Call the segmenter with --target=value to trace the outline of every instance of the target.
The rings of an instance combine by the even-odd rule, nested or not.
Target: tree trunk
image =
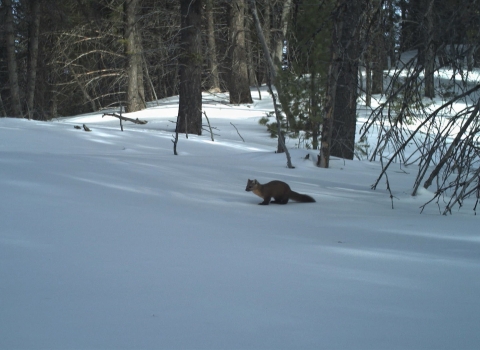
[[[279,24],[279,28],[274,32],[274,36],[273,41],[274,41],[273,50],[273,60],[279,70],[282,64],[283,56],[283,52],[288,26],[288,16],[290,13],[292,6],[292,0],[284,0],[283,6]]]
[[[335,45],[339,46],[339,69],[336,84],[335,98],[333,102],[333,113],[332,140],[330,154],[337,157],[348,159],[354,159],[354,149],[356,126],[356,113],[358,90],[358,59],[360,55],[359,44],[359,20],[361,13],[362,4],[360,1],[338,0],[341,7],[340,20],[342,23],[342,29]]]
[[[20,93],[18,79],[18,75],[16,57],[15,37],[14,26],[14,19],[12,1],[10,0],[4,0],[3,3],[6,11],[5,22],[7,60],[9,81],[10,92],[12,109],[14,117],[21,118],[23,115],[20,97]]]
[[[434,0],[431,0],[425,15],[426,24],[425,47],[425,97],[433,98],[435,97],[434,84],[435,57],[434,47],[433,28],[433,4]]]
[[[338,0],[333,15],[334,21],[332,30],[331,55],[326,93],[325,110],[322,131],[321,150],[317,165],[324,168],[329,168],[330,156],[336,156],[353,160],[356,122],[356,107],[358,76],[358,63],[359,51],[358,47],[359,29],[359,20],[361,9],[361,2],[346,0]]]
[[[252,33],[249,29],[246,34],[247,36],[246,40],[247,62],[248,72],[249,82],[249,86],[256,86],[259,94],[259,99],[261,99],[261,94],[259,89],[259,85],[257,79],[253,57],[254,57],[254,51],[252,45],[253,41],[252,40]]]
[[[474,68],[474,45],[470,44],[468,45],[467,58],[467,70],[470,72],[472,72]]]
[[[271,52],[272,41],[271,38],[271,4],[272,0],[262,0],[261,2],[263,5],[264,10],[263,11],[263,23],[262,32],[269,52]],[[261,51],[259,51],[259,65],[261,74],[259,80],[260,84],[266,84],[268,80],[268,69],[267,64],[264,59]]]
[[[383,33],[382,35],[382,39],[385,44],[385,51],[386,55],[385,62],[387,69],[390,69],[397,64],[398,55],[396,51],[396,39],[397,35],[396,24],[396,18],[398,9],[394,5],[394,0],[386,0],[385,5],[386,10],[387,8],[388,13],[385,19],[387,24],[387,29],[386,33],[388,33],[388,40]]]
[[[376,25],[374,33],[372,33],[373,37],[373,44],[371,48],[372,79],[371,94],[383,94],[383,72],[386,67],[386,57],[388,52],[388,48],[386,44],[384,29],[383,25],[385,16],[383,9],[379,11],[378,25]],[[380,1],[376,0],[374,4],[376,9],[380,5]]]
[[[319,126],[318,128],[319,122],[317,122],[321,119],[320,112],[318,106],[319,105],[318,101],[320,97],[318,93],[319,89],[317,85],[318,85],[318,77],[316,72],[312,71],[310,79],[310,106],[309,110],[311,126],[312,136],[312,149],[317,150],[318,148]]]
[[[7,117],[7,115],[4,105],[4,104],[0,93],[0,117]]]
[[[179,109],[177,123],[177,132],[189,134],[194,134],[201,135],[202,131],[202,101],[201,78],[202,67],[201,26],[202,15],[201,13],[202,5],[201,0],[181,0],[180,6],[181,18],[181,30],[180,41],[181,51],[179,61],[180,69]]]
[[[208,60],[210,71],[210,91],[215,92],[220,92],[220,82],[217,57],[216,49],[215,34],[214,26],[215,22],[214,20],[213,5],[213,0],[206,0],[206,14],[207,20],[208,54]]]
[[[125,52],[127,59],[127,74],[128,78],[127,87],[127,93],[126,112],[132,112],[139,111],[145,107],[141,94],[140,84],[142,84],[142,90],[143,88],[143,83],[141,55],[137,41],[139,39],[139,35],[137,32],[137,15],[138,0],[128,0],[124,3],[125,21]]]
[[[137,77],[138,95],[139,97],[140,109],[146,109],[145,80],[144,74],[143,55],[143,49],[140,32],[139,30],[135,30],[136,38],[135,42],[136,46],[136,51]]]
[[[366,101],[366,106],[370,107],[371,106],[372,88],[372,76],[371,61],[370,63],[371,58],[368,54],[365,61],[366,81],[365,89],[366,95],[365,99]]]
[[[276,116],[278,135],[278,150],[282,150],[285,152],[287,160],[287,168],[294,168],[291,162],[290,154],[285,144],[280,125],[280,112],[276,101],[276,97],[272,88],[272,85],[275,84],[277,73],[272,59],[261,27],[256,8],[256,4],[255,0],[248,0],[259,40],[264,54],[264,58],[266,62],[268,75],[267,82],[268,87],[273,100],[275,114]],[[280,96],[283,94],[281,88],[281,84],[278,84],[277,89],[278,95]]]
[[[253,103],[250,90],[247,62],[247,56],[245,40],[245,27],[244,23],[245,19],[245,0],[232,0],[231,10],[230,14],[231,18],[230,33],[230,37],[231,69],[229,86],[230,98],[230,103],[232,104]]]
[[[27,81],[27,106],[28,118],[30,119],[34,118],[34,105],[36,81],[37,72],[38,52],[39,33],[40,21],[40,0],[32,0],[31,2],[29,26],[28,68]]]
[[[340,40],[343,24],[342,20],[338,20],[333,23],[331,49],[331,56],[327,79],[327,83],[325,95],[324,109],[325,109],[322,126],[321,135],[320,154],[318,158],[317,166],[324,168],[329,168],[330,155],[331,151],[334,106],[336,95],[337,76],[339,71],[340,59],[338,58],[339,54],[339,45],[335,44]]]
[[[372,94],[383,94],[383,76],[384,66],[385,56],[383,52],[383,50],[376,58],[375,62],[373,62],[372,77]]]

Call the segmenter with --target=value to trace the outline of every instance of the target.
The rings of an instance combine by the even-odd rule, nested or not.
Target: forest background
[[[143,110],[148,102],[179,94],[178,133],[202,134],[202,90],[214,93],[228,91],[231,104],[252,103],[251,86],[268,85],[278,98],[274,102],[276,119],[266,117],[263,121],[274,136],[279,136],[278,152],[288,151],[282,144],[282,137],[296,137],[304,147],[320,150],[317,165],[328,168],[330,156],[352,159],[362,152],[372,160],[382,160],[381,179],[392,162],[417,162],[420,168],[412,195],[421,184],[426,188],[437,178],[436,199],[447,192],[453,199],[446,207],[446,211],[466,197],[480,193],[478,98],[479,84],[468,77],[480,63],[480,12],[477,0],[364,0],[360,1],[338,0],[221,0],[114,0],[90,1],[1,0],[0,5],[0,116],[47,120],[61,116],[118,108],[128,112]],[[381,128],[374,152],[366,152],[361,143],[355,143],[355,132],[362,133],[361,141],[373,126]],[[369,120],[361,130],[356,130],[358,98],[364,98],[367,106],[375,106]],[[423,135],[417,145],[418,151],[413,159],[405,159],[404,150],[417,135]],[[452,74],[451,78],[435,79],[446,66]],[[404,52],[413,52],[408,61],[399,61]],[[463,109],[452,109],[460,100],[465,102]],[[436,97],[441,99],[440,105],[432,103]]]

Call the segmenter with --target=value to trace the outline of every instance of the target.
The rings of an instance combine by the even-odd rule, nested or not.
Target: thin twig
[[[179,134],[178,129],[178,118],[179,118],[177,115],[177,120],[175,130],[175,136],[173,141],[172,139],[172,141],[174,145],[173,149],[174,153],[174,155],[178,155],[177,151],[178,135]]]
[[[208,117],[205,111],[203,111],[203,115],[204,114],[207,121],[210,132],[212,143],[214,140],[214,139],[211,125]]]
[[[241,135],[240,134],[236,126],[231,122],[229,123],[236,129],[237,133],[242,140],[244,143],[245,141]]]

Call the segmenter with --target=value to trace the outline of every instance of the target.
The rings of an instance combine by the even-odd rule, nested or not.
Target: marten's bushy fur
[[[303,202],[307,203],[316,201],[310,196],[292,191],[290,187],[287,183],[281,181],[275,180],[262,185],[256,179],[252,180],[248,179],[246,191],[251,191],[255,194],[263,199],[263,202],[259,203],[261,205],[268,205],[273,197],[275,199],[270,203],[279,204],[287,204],[290,199],[299,202]]]

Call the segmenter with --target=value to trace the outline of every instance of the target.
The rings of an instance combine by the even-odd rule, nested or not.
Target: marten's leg
[[[270,203],[271,197],[265,197],[263,202],[259,203],[259,205],[268,205]]]
[[[275,197],[275,200],[271,202],[277,204],[287,204],[289,199],[288,197]]]

